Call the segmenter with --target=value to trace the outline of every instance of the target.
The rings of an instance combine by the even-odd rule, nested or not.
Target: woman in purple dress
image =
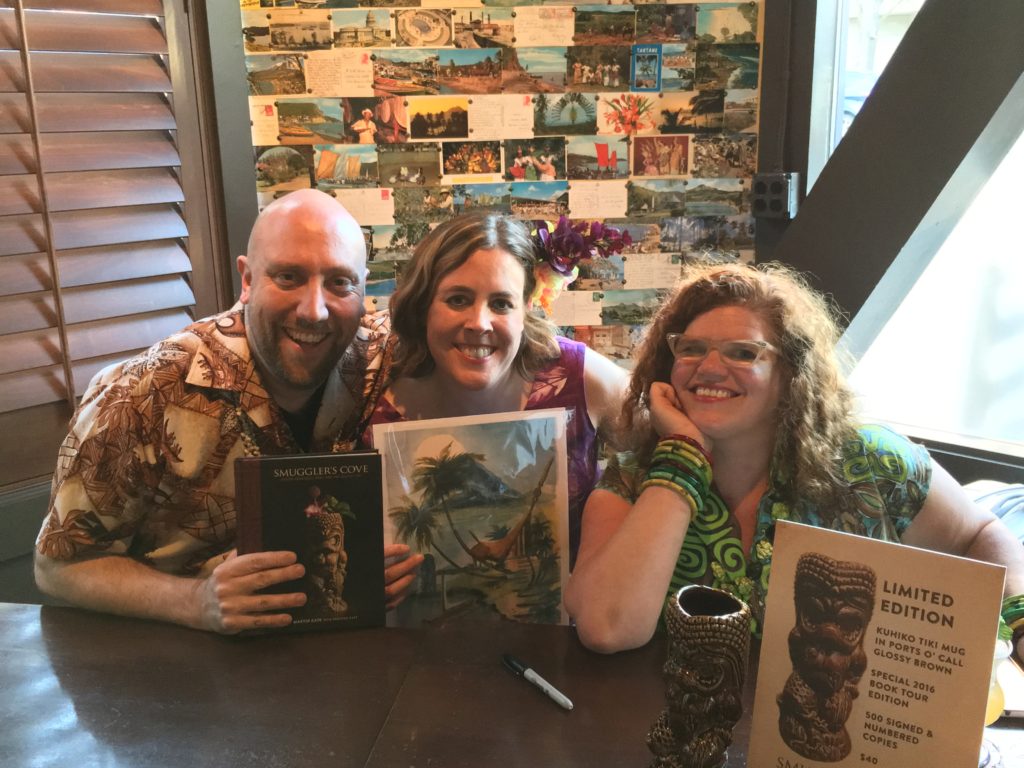
[[[527,226],[517,219],[492,213],[462,215],[438,227],[419,244],[391,300],[392,340],[385,363],[384,385],[368,424],[564,407],[568,410],[567,440],[569,497],[570,564],[575,560],[583,505],[597,478],[597,434],[610,434],[623,400],[627,381],[627,372],[583,344],[556,335],[553,324],[531,310],[539,253]],[[370,444],[368,428],[363,441]]]

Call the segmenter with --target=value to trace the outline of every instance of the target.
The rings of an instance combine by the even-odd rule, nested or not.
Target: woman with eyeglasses
[[[583,511],[580,549],[564,600],[584,645],[609,653],[646,644],[656,629],[666,596],[691,582],[726,589],[751,605],[759,633],[769,573],[775,520],[784,519],[1007,564],[1006,594],[1024,593],[1024,550],[996,517],[975,507],[952,477],[931,460],[926,450],[885,427],[859,424],[853,413],[853,397],[843,378],[836,348],[839,332],[828,304],[797,275],[781,265],[697,264],[688,267],[676,292],[656,315],[640,348],[622,416],[628,426],[639,412],[650,411],[651,430],[636,452],[613,458]]]

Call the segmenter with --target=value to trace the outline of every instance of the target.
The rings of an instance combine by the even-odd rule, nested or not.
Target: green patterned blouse
[[[849,486],[851,505],[841,510],[826,510],[804,500],[792,505],[781,502],[771,487],[759,501],[755,534],[751,552],[744,554],[737,521],[712,486],[702,511],[688,528],[670,584],[669,595],[688,584],[700,583],[729,591],[749,604],[754,616],[754,632],[759,636],[770,572],[775,519],[784,519],[897,543],[925,501],[931,480],[931,460],[925,448],[881,425],[865,425],[843,447],[842,472]],[[614,455],[597,487],[614,493],[634,503],[646,471],[630,452]]]

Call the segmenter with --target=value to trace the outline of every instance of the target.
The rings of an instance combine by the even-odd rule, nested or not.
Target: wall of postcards
[[[553,320],[572,336],[626,365],[644,325],[677,278],[683,258],[712,249],[752,261],[754,229],[748,193],[756,161],[762,9],[760,3],[617,3],[572,5],[541,0],[450,0],[443,8],[438,0],[267,0],[241,0],[241,11],[258,193],[261,207],[279,195],[310,186],[334,194],[364,227],[373,252],[367,300],[370,309],[383,309],[414,246],[431,227],[466,210],[485,208],[532,219],[601,220],[628,229],[634,242],[621,256],[582,262],[580,278],[555,303]]]

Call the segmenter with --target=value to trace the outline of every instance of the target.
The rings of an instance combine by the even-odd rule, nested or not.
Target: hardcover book
[[[776,525],[771,575],[755,696],[748,765],[752,768],[831,766],[942,766],[946,768],[973,768],[978,765],[1005,569],[1001,566],[780,520]]]
[[[304,578],[272,587],[275,592],[306,592],[307,604],[289,612],[293,615],[292,630],[329,628],[383,626],[385,616],[381,460],[376,451],[342,454],[310,454],[239,458],[235,465],[238,553],[292,550],[306,569]]]

